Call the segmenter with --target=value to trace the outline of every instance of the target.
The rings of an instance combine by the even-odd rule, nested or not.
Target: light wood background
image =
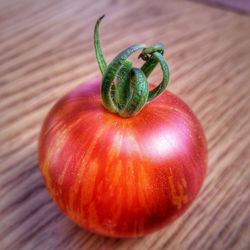
[[[250,249],[250,110],[250,16],[192,1],[139,1],[129,0],[119,1],[45,0],[41,1],[25,0],[0,0],[0,183],[0,249],[40,249],[44,250],[53,249],[154,249],[199,250]],[[102,45],[108,61],[124,48],[139,41],[148,44],[160,41],[167,45],[166,55],[171,69],[171,79],[168,89],[177,94],[189,104],[196,113],[205,130],[209,148],[209,164],[207,177],[198,198],[186,214],[170,226],[156,233],[137,239],[110,239],[87,232],[76,225],[63,215],[52,201],[45,188],[38,169],[37,156],[37,139],[42,122],[46,114],[58,98],[80,83],[100,75],[93,49],[93,29],[96,19],[105,12],[106,16],[101,26]],[[150,79],[158,82],[161,77],[159,69]]]

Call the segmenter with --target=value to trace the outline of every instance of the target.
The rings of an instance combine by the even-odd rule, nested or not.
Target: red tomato
[[[101,82],[97,80],[83,84],[65,96],[58,102],[47,116],[40,135],[39,150],[39,156],[40,168],[47,187],[52,197],[59,207],[74,221],[85,228],[104,235],[116,237],[127,237],[144,235],[161,228],[175,219],[185,211],[193,201],[201,187],[205,175],[207,163],[207,145],[201,125],[189,107],[180,99],[169,91],[165,91],[157,98],[148,104],[135,116],[128,118],[123,118],[104,109],[101,103],[100,92]]]

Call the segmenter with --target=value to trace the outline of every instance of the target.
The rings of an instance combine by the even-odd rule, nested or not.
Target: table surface
[[[0,177],[0,249],[167,249],[250,249],[250,118],[249,114],[250,78],[250,16],[191,1],[128,1],[86,1],[46,0],[42,1],[22,0],[4,1],[0,0],[0,113],[0,152],[1,156]],[[209,160],[207,177],[198,198],[185,214],[171,225],[160,231],[138,239],[113,239],[92,234],[77,226],[61,213],[49,196],[38,170],[37,153],[38,134],[45,116],[57,99],[77,85],[100,75],[93,48],[93,29],[96,19],[103,13],[107,14],[101,26],[102,46],[109,62],[121,49],[132,44],[142,42],[148,44],[160,41],[167,45],[166,55],[171,71],[171,78],[168,89],[181,97],[194,111],[204,127],[209,146]],[[160,71],[156,71],[151,78],[152,81],[160,81],[161,77]]]

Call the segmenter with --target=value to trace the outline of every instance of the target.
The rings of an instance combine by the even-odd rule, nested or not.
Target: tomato
[[[57,103],[49,114],[43,126],[40,137],[39,155],[41,170],[48,190],[59,207],[72,219],[80,225],[92,231],[106,235],[119,237],[138,236],[151,232],[162,227],[184,212],[192,202],[199,191],[205,175],[207,160],[207,150],[205,137],[200,124],[190,109],[181,99],[167,91],[143,109],[138,115],[125,119],[109,112],[102,107],[100,95],[100,81],[91,81],[80,86],[65,96]]]
[[[140,236],[157,230],[173,221],[183,213],[192,203],[199,191],[205,176],[207,163],[207,145],[203,129],[191,109],[179,98],[165,89],[169,76],[168,68],[163,56],[163,46],[159,43],[151,47],[143,45],[134,45],[123,51],[107,66],[98,44],[96,49],[98,62],[103,73],[103,79],[89,81],[77,87],[58,101],[49,113],[42,127],[39,142],[39,160],[41,172],[48,190],[56,204],[74,221],[88,230],[108,236],[117,237],[129,237]],[[148,84],[146,78],[157,64],[160,63],[163,73],[163,80],[157,87]],[[137,49],[144,49],[139,57],[146,61],[141,69],[132,68],[132,64],[126,58]],[[95,31],[95,41],[98,41],[98,22]],[[114,84],[114,75],[118,72],[118,83]]]

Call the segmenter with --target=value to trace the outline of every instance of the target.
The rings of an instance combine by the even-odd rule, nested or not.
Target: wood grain
[[[130,0],[118,1],[109,0],[97,1],[79,1],[56,0],[48,1],[16,0],[8,1],[0,0],[0,129],[0,249],[146,249],[238,249],[250,249],[250,117],[249,111],[250,81],[250,34],[249,29],[250,17],[190,1],[134,1]],[[123,47],[140,42],[150,44],[160,41],[167,45],[166,55],[171,69],[171,78],[169,89],[185,100],[196,113],[205,129],[209,147],[209,166],[206,180],[198,198],[187,213],[170,226],[156,233],[137,239],[110,239],[90,233],[78,227],[62,214],[52,201],[45,188],[38,169],[37,156],[37,138],[43,119],[56,100],[72,88],[89,79],[100,76],[93,49],[93,28],[96,20],[103,12],[107,15],[101,27],[102,46],[109,62]],[[161,81],[160,69],[151,77],[151,81]]]

